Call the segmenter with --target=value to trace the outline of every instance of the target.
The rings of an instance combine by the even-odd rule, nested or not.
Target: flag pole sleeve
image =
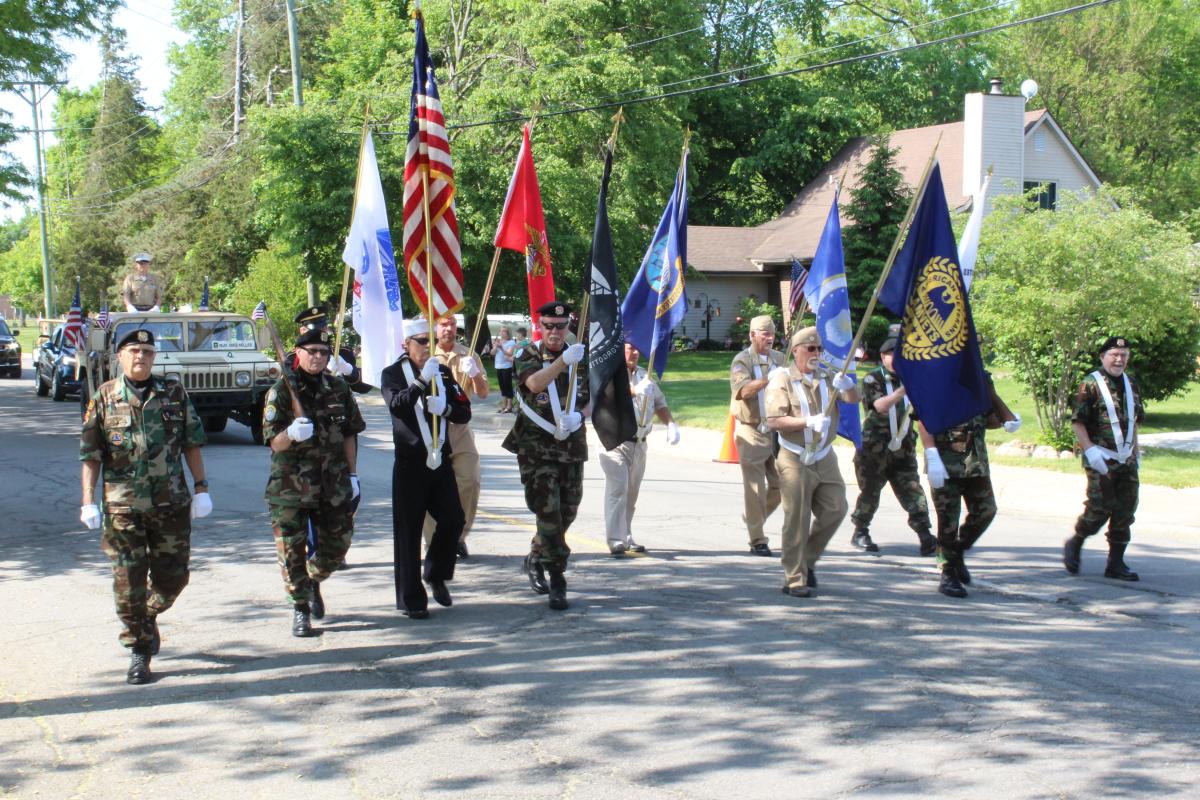
[[[470,341],[469,350],[471,354],[475,353],[479,335],[483,322],[486,318],[486,312],[502,248],[496,246],[490,268],[472,337]]]

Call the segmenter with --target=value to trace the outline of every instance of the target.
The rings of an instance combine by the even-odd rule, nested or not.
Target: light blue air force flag
[[[396,360],[403,351],[403,311],[401,301],[401,286],[396,267],[383,191],[371,135],[366,131],[362,140],[353,214],[348,237],[342,256],[343,260],[354,272],[352,313],[354,326],[361,339],[361,367],[364,381],[376,386],[380,385],[381,372]]]
[[[838,203],[835,196],[804,287],[806,299],[816,316],[816,325],[824,348],[823,359],[827,366],[837,370],[848,364],[847,374],[855,379],[853,354],[851,350],[854,334],[851,323],[848,291],[844,263]],[[861,448],[861,423],[857,404],[839,402],[839,421],[837,433]]]
[[[687,158],[686,153],[677,174],[673,191],[639,270],[632,282],[621,309],[622,325],[627,339],[645,354],[654,353],[654,369],[661,378],[671,346],[671,332],[683,320],[687,307],[684,272],[687,256]]]

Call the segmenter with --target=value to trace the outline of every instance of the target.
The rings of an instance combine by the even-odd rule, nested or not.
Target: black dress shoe
[[[1063,563],[1066,570],[1070,575],[1078,574],[1081,566],[1081,552],[1084,540],[1077,536],[1073,536],[1065,541],[1063,549]]]
[[[445,581],[443,580],[430,580],[428,583],[430,587],[433,598],[438,604],[444,607],[450,607],[453,601]]]
[[[804,598],[812,597],[813,592],[809,586],[797,586],[793,587],[785,586],[782,589],[782,593],[791,597]]]
[[[311,617],[318,620],[323,619],[325,615],[325,606],[321,592],[320,584],[313,580],[310,592],[310,609]]]
[[[456,545],[456,554],[458,559],[469,559],[469,551],[465,541],[460,540]]]
[[[627,551],[635,553],[647,553],[647,548],[640,544],[631,541],[626,544]]]
[[[550,575],[549,595],[548,606],[553,610],[566,610],[569,606],[566,596],[567,585],[564,574],[560,571],[552,571]]]
[[[150,668],[151,655],[147,646],[137,646],[132,649],[130,663],[127,673],[126,682],[133,685],[143,685],[151,682],[152,676]]]
[[[1134,582],[1139,581],[1139,577],[1137,573],[1130,570],[1126,564],[1122,560],[1115,562],[1110,561],[1107,565],[1104,573],[1104,577],[1111,579],[1129,582]]]
[[[918,531],[919,543],[919,552],[920,556],[925,557],[931,556],[935,554],[937,549],[937,539],[927,531]]]
[[[750,546],[750,552],[755,555],[769,557],[773,555],[772,551],[766,543],[759,542],[761,543],[755,544]]]
[[[151,640],[149,646],[149,655],[154,656],[159,654],[161,643],[161,638],[157,624],[156,617],[150,617],[148,625],[151,633]]]
[[[344,557],[340,562],[337,568],[338,571],[343,570],[349,569],[350,566]]]
[[[968,594],[956,575],[956,570],[947,565],[942,572],[938,590],[942,594],[950,597],[959,598],[966,598]]]
[[[427,609],[416,609],[414,610],[404,610],[403,614],[410,619],[415,620],[427,619],[429,617],[429,613]]]
[[[293,616],[292,633],[293,637],[304,638],[312,637],[314,632],[311,626],[310,611],[306,608],[295,608]]]
[[[529,580],[532,589],[535,593],[544,595],[549,593],[549,586],[546,579],[544,570],[539,560],[531,553],[524,558],[524,569]]]
[[[872,540],[869,533],[866,529],[859,529],[854,532],[851,542],[852,546],[859,548],[866,552],[879,552],[879,547]]]
[[[623,543],[620,542],[610,545],[610,554],[616,557],[623,556],[627,551],[627,546]]]

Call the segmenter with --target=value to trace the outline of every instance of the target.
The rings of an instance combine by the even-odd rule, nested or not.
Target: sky
[[[174,26],[172,16],[172,0],[125,0],[125,6],[116,13],[115,23],[127,31],[127,40],[131,53],[139,58],[138,76],[143,88],[143,99],[151,108],[160,108],[170,77],[167,62],[167,53],[170,45],[185,42],[187,37]],[[69,39],[63,42],[72,57],[65,76],[70,87],[83,89],[95,83],[100,71],[99,43],[94,39],[88,40]],[[10,93],[0,91],[0,108],[12,114],[11,122],[16,128],[32,128],[31,108],[27,102]],[[7,151],[20,159],[30,174],[35,172],[35,155],[34,138],[31,133],[22,135]],[[43,102],[47,105],[42,112],[42,128],[52,127],[50,112],[57,96],[52,92]],[[0,218],[7,220],[22,216],[24,209],[20,205],[0,209]],[[54,141],[53,134],[47,134],[43,148]],[[36,197],[30,196],[29,206],[36,208]]]

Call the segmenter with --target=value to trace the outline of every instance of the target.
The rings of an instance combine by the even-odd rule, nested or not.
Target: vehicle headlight
[[[164,376],[166,380],[171,381],[178,382],[182,383],[182,377],[181,373],[177,372],[167,372]]]
[[[235,385],[241,388],[245,388],[250,386],[252,381],[250,372],[245,371],[240,371],[235,374]]]
[[[61,364],[68,366],[74,366],[76,363],[76,357],[72,355],[64,355],[61,360]]]

